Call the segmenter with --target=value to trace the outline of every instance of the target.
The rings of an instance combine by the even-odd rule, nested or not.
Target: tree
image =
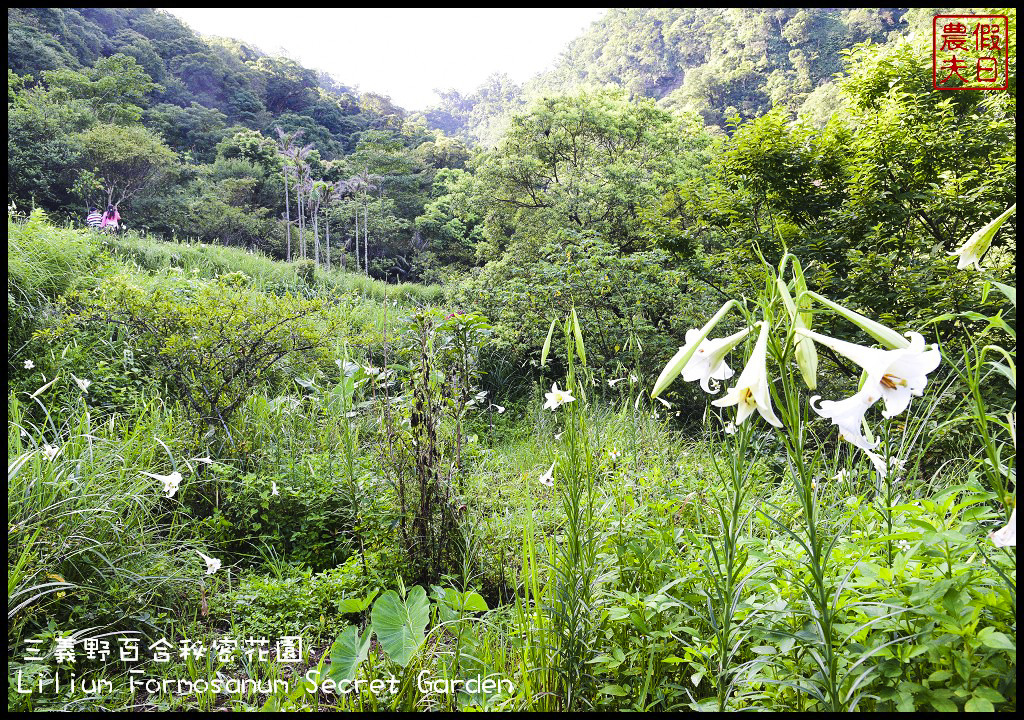
[[[294,142],[302,135],[302,130],[286,133],[277,126],[276,130],[278,137],[278,150],[282,158],[282,175],[284,180],[285,194],[285,208],[287,241],[286,260],[291,262],[291,236],[290,232],[291,226],[288,176],[290,169],[287,162],[295,150]]]
[[[543,237],[562,227],[598,232],[628,252],[640,248],[639,209],[673,185],[687,135],[680,120],[646,100],[630,102],[617,90],[544,99],[534,104],[529,114],[516,117],[502,145],[484,158],[478,170],[477,199],[485,215],[488,235],[499,253],[512,241]]]
[[[166,177],[176,161],[176,155],[154,133],[140,126],[125,127],[108,124],[98,124],[74,137],[82,160],[83,171],[94,175],[106,196],[106,204],[118,206],[144,190],[154,187]]]
[[[159,88],[133,57],[119,53],[112,56],[99,59],[88,75],[68,69],[44,72],[43,77],[53,91],[64,93],[67,98],[88,101],[100,122],[123,124],[137,123],[140,119],[146,96]]]

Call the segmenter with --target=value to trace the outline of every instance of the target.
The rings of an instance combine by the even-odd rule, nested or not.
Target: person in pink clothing
[[[101,223],[101,229],[110,232],[116,232],[119,228],[121,219],[118,211],[114,205],[109,205],[103,216]]]

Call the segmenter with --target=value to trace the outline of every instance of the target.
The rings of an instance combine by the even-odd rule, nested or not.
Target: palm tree
[[[367,168],[348,180],[349,187],[356,193],[362,193],[364,248],[363,254],[365,274],[369,275],[368,242],[368,197],[370,192],[381,187],[378,183],[383,179],[379,176],[369,174]],[[357,225],[356,242],[357,266],[358,271],[358,208],[356,215]]]
[[[284,178],[285,194],[286,198],[285,207],[286,233],[287,239],[286,258],[290,263],[291,257],[291,240],[290,229],[291,225],[290,212],[290,203],[288,177],[290,169],[287,163],[289,155],[294,151],[294,142],[301,136],[304,131],[300,129],[290,133],[283,132],[280,127],[275,127],[278,137],[278,152],[283,156],[284,160],[282,168],[282,173]]]
[[[296,183],[296,190],[298,211],[300,254],[303,259],[306,255],[304,233],[303,192],[308,189],[309,181],[309,165],[305,162],[312,150],[312,145],[308,144],[301,147],[291,146],[288,155],[294,166],[297,178]]]

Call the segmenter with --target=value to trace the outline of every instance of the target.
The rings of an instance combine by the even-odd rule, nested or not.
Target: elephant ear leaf
[[[361,638],[358,630],[355,626],[348,626],[338,637],[331,648],[330,655],[331,665],[327,676],[337,683],[347,680],[354,680],[359,666],[362,661],[366,659],[370,645],[371,632],[368,628]]]
[[[371,624],[380,644],[391,660],[404,668],[417,652],[424,641],[426,628],[430,615],[429,602],[423,587],[415,586],[408,593],[404,601],[393,589],[386,592],[376,601],[371,612]]]

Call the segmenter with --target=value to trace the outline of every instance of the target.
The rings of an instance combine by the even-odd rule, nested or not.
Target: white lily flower
[[[842,438],[864,451],[874,466],[879,476],[884,478],[887,472],[887,463],[879,454],[872,452],[878,445],[880,441],[870,442],[863,436],[862,425],[865,413],[879,397],[863,390],[850,397],[840,401],[823,400],[816,406],[820,396],[813,396],[810,400],[811,407],[818,414],[829,419],[838,427]],[[837,474],[836,479],[841,478]]]
[[[861,391],[846,399],[839,401],[822,400],[818,405],[814,404],[822,397],[817,395],[811,397],[810,402],[812,408],[818,414],[829,419],[839,428],[840,434],[843,438],[857,447],[868,451],[872,450],[878,446],[879,441],[869,442],[864,436],[862,430],[862,423],[865,413],[878,398],[866,392]]]
[[[277,496],[280,494],[278,488],[276,481],[272,481],[271,494],[271,496]]]
[[[993,544],[998,547],[1016,546],[1016,507],[1011,514],[1010,520],[1006,526],[996,531],[993,531],[989,536]]]
[[[555,465],[554,461],[550,468],[539,479],[540,483],[548,487],[553,487],[553,472]]]
[[[34,362],[30,359],[24,361],[24,369],[33,369],[35,366]]]
[[[82,391],[84,394],[88,394],[88,388],[92,383],[92,381],[85,379],[81,379],[77,377],[72,374],[72,378]]]
[[[212,575],[222,566],[222,560],[208,556],[197,550],[197,552],[205,562],[207,567],[206,572],[207,575]]]
[[[614,388],[616,384],[617,384],[626,380],[626,376],[621,378],[611,379],[607,381],[609,386],[610,387]]]
[[[557,387],[557,383],[553,383],[551,392],[545,393],[546,401],[543,409],[549,409],[553,411],[562,405],[572,402],[575,400],[570,391],[566,390],[561,390]]]
[[[977,231],[957,250],[949,255],[959,255],[957,270],[964,270],[973,264],[976,270],[981,270],[980,261],[982,257],[988,249],[997,231],[1007,218],[1015,212],[1015,203],[1009,209]]]
[[[502,406],[496,404],[492,404],[488,407],[494,408],[496,410],[497,414],[501,414],[504,413],[506,408]]]
[[[717,382],[711,385],[709,381],[723,381],[732,377],[735,373],[725,362],[725,358],[731,350],[749,334],[750,327],[730,336],[714,339],[706,339],[698,346],[682,371],[683,380],[689,382],[699,380],[702,389],[707,393],[712,394],[718,391],[719,386]],[[680,350],[684,350],[689,346],[701,335],[700,329],[691,329],[686,332],[686,345]]]
[[[57,446],[53,446],[48,444],[44,444],[42,451],[43,455],[47,458],[47,460],[52,462],[55,457],[61,452],[61,448]]]
[[[161,481],[163,483],[165,495],[169,498],[173,497],[176,493],[182,480],[182,475],[176,471],[168,475],[162,475],[143,471],[143,474],[154,479]]]
[[[869,348],[797,328],[795,331],[827,346],[861,366],[868,374],[860,392],[864,394],[869,406],[881,397],[885,404],[884,417],[895,417],[906,409],[913,395],[921,396],[927,381],[927,374],[935,370],[941,362],[941,355],[936,346],[926,348],[923,336],[917,333],[908,333],[910,347],[891,350]]]
[[[782,427],[782,423],[773,412],[770,399],[766,364],[767,356],[768,325],[762,321],[760,332],[752,354],[735,385],[721,398],[712,402],[714,406],[723,407],[738,405],[736,425],[742,424],[755,409],[773,427]]]
[[[724,427],[724,432],[729,435],[734,435],[737,431],[736,424],[731,421],[726,423]]]

